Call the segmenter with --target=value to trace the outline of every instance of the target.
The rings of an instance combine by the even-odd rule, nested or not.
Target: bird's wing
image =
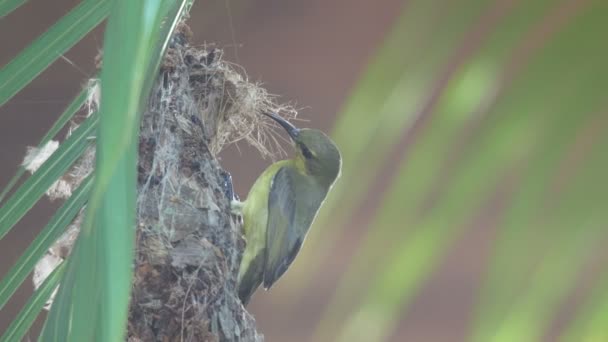
[[[273,284],[287,269],[294,259],[300,248],[305,232],[300,232],[296,224],[296,186],[295,179],[299,176],[294,168],[282,167],[275,175],[272,182],[268,202],[268,222],[266,236],[266,241],[264,275],[264,288],[269,289]]]

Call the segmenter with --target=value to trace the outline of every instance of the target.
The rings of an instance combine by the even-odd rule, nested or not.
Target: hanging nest
[[[230,214],[231,186],[229,174],[222,170],[216,157],[227,144],[244,141],[258,149],[262,156],[273,156],[282,152],[271,128],[272,123],[264,119],[262,112],[279,112],[288,117],[294,117],[296,113],[289,107],[276,105],[273,98],[258,84],[249,82],[243,72],[234,65],[222,60],[222,50],[215,48],[190,46],[191,34],[187,26],[181,24],[174,35],[142,117],[139,146],[136,249],[133,286],[128,327],[128,341],[262,341],[263,337],[256,331],[254,318],[243,307],[237,295],[236,278],[244,243],[239,220]],[[35,285],[39,285],[55,266],[69,255],[82,219],[82,212],[35,269]],[[95,150],[91,147],[85,154],[55,186],[61,183],[62,194],[54,198],[66,198],[93,169]],[[89,84],[90,92],[87,114],[95,111],[100,98],[98,82],[93,81]],[[41,158],[44,149],[30,151],[24,165],[29,165]],[[52,142],[48,149],[57,148]]]

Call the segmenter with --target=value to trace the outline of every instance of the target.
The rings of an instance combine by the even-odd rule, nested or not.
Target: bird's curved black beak
[[[300,131],[299,129],[290,123],[286,120],[275,113],[264,112],[265,115],[271,118],[275,121],[285,129],[292,140],[296,141]]]

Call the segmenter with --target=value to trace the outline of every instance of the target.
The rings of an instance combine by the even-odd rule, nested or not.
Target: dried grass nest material
[[[217,155],[225,145],[238,142],[243,140],[258,150],[263,157],[273,157],[284,152],[271,127],[275,124],[260,114],[267,112],[279,113],[288,119],[295,118],[297,111],[289,105],[277,105],[276,97],[268,93],[259,82],[250,82],[241,66],[222,60],[222,50],[204,45],[203,47],[189,46],[182,50],[174,49],[169,50],[162,66],[163,69],[168,70],[185,65],[190,67],[190,89],[184,88],[184,92],[192,91],[192,94],[170,91],[171,95],[195,96],[200,113],[200,118],[205,127],[205,134],[209,141],[209,146],[212,154]],[[189,31],[182,31],[173,39],[189,39]]]
[[[185,25],[181,25],[173,38],[142,118],[139,147],[140,151],[138,199],[137,259],[135,263],[134,296],[131,306],[131,318],[141,318],[129,324],[129,339],[135,341],[144,337],[173,336],[172,328],[185,340],[260,341],[262,337],[256,333],[254,321],[242,307],[233,289],[243,244],[239,224],[230,219],[227,200],[221,190],[221,170],[215,156],[228,144],[244,141],[260,151],[263,157],[275,157],[283,152],[273,131],[274,123],[261,113],[276,112],[287,118],[295,118],[296,112],[292,107],[275,104],[275,99],[257,83],[249,81],[241,68],[222,59],[222,51],[216,48],[190,46],[188,42],[191,34]],[[70,254],[82,220],[82,211],[64,235],[49,250],[36,267],[35,287],[39,286],[55,267]],[[64,199],[94,170],[94,148],[90,147],[59,181],[65,190]],[[98,108],[101,96],[97,79],[88,83],[90,96],[82,114],[73,122],[70,131]],[[30,150],[24,166],[34,160],[40,165],[36,150]],[[179,311],[182,316],[180,322],[172,321],[173,313],[166,308]],[[158,321],[156,328],[144,326],[146,321]],[[40,149],[41,156],[49,157],[48,149]],[[55,143],[48,148],[56,149]]]

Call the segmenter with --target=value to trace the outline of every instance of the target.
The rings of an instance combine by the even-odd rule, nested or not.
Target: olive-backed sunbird
[[[297,151],[294,158],[277,162],[271,165],[258,177],[244,202],[232,201],[232,212],[242,215],[246,246],[241,262],[237,281],[240,300],[245,306],[261,283],[267,291],[285,272],[297,255],[311,225],[328,192],[340,174],[341,168],[341,155],[335,143],[325,134],[319,130],[306,128],[298,129],[287,121],[274,113],[264,113],[285,128]]]

